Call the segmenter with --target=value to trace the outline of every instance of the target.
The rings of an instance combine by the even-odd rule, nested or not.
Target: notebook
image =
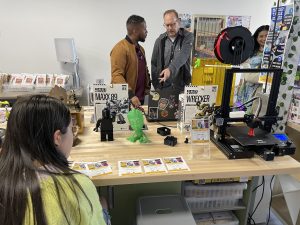
[[[158,121],[156,122],[163,121],[177,121],[178,117],[178,105],[179,91],[177,90],[164,90],[158,89],[154,91],[150,91],[148,105],[148,110],[147,121],[151,122]]]

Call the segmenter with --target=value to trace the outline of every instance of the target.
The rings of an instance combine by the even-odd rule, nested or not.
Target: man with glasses
[[[184,86],[190,84],[191,80],[190,65],[190,58],[193,41],[193,34],[180,27],[180,21],[176,10],[171,9],[166,11],[163,16],[164,22],[164,27],[166,28],[166,32],[162,34],[156,39],[153,50],[151,62],[151,70],[152,82],[155,89],[175,89],[179,91],[184,91]]]
[[[111,60],[111,83],[115,84],[122,83],[127,83],[129,90],[129,97],[133,106],[138,107],[143,104],[145,95],[149,94],[150,88],[151,87],[150,80],[150,75],[148,71],[145,55],[145,52],[142,46],[140,46],[138,42],[144,42],[146,38],[147,34],[146,23],[144,18],[136,15],[131,15],[128,19],[126,23],[127,33],[126,37],[115,45],[111,52],[110,56]]]

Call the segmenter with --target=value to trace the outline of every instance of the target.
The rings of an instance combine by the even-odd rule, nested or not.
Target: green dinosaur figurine
[[[132,142],[134,142],[138,141],[141,143],[148,143],[149,141],[149,140],[142,130],[144,122],[143,116],[141,111],[137,109],[132,109],[128,114],[128,119],[133,132],[127,139],[128,140]]]
[[[200,67],[201,59],[199,58],[197,58],[194,64],[194,68],[196,69],[196,68]]]

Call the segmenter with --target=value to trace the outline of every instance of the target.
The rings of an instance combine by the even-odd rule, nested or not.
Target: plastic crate
[[[223,212],[204,213],[198,214],[193,214],[195,220],[197,224],[198,225],[239,225],[239,221],[235,215],[230,211],[225,211]]]
[[[242,198],[243,196],[243,192],[247,187],[247,183],[232,183],[218,184],[214,184],[196,185],[192,183],[186,183],[184,189],[185,197],[190,197],[207,198],[211,197],[214,198],[218,197],[223,198],[223,197]]]
[[[177,195],[165,195],[163,196],[150,196],[140,197],[137,202],[137,225],[192,225],[196,225],[195,221],[185,200],[184,197]]]
[[[199,213],[205,211],[214,210],[218,210],[218,209],[222,210],[236,207],[241,206],[241,200],[237,198],[233,198],[229,197],[223,198],[218,197],[216,198],[203,198],[191,197],[187,197],[185,198],[189,206],[192,213]]]

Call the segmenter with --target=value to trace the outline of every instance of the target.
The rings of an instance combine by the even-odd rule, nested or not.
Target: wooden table
[[[93,177],[92,180],[96,186],[108,186],[129,184],[163,182],[213,178],[222,178],[248,176],[255,176],[283,174],[300,173],[300,163],[289,156],[275,157],[274,161],[265,161],[258,156],[248,159],[228,160],[226,156],[212,143],[204,145],[193,145],[190,143],[184,144],[185,134],[181,134],[177,128],[171,128],[172,135],[178,138],[178,143],[175,147],[167,146],[163,144],[164,137],[156,133],[157,127],[163,126],[156,123],[148,123],[148,129],[144,132],[152,142],[147,144],[132,143],[125,139],[130,135],[131,131],[121,132],[114,132],[115,141],[111,142],[100,142],[100,134],[92,131],[94,124],[89,123],[90,118],[86,117],[85,128],[84,133],[79,136],[81,142],[71,150],[71,159],[75,161],[86,161],[107,160],[112,166],[113,170],[112,174]],[[191,170],[184,172],[172,172],[161,174],[147,174],[118,176],[118,160],[124,160],[163,157],[168,156],[183,156]],[[175,122],[164,123],[175,126]]]
[[[162,126],[156,123],[149,123],[148,128],[145,132],[152,142],[147,144],[132,143],[125,139],[130,135],[131,131],[121,132],[114,132],[115,141],[111,142],[100,142],[100,133],[92,132],[95,125],[90,123],[90,117],[94,107],[85,107],[85,126],[83,134],[79,135],[80,143],[72,149],[70,159],[76,161],[88,161],[107,160],[113,167],[113,174],[92,177],[92,180],[96,186],[104,186],[108,187],[108,197],[109,205],[113,207],[114,197],[112,186],[123,187],[122,185],[164,182],[192,180],[211,178],[245,177],[254,176],[256,181],[258,176],[266,175],[289,174],[300,174],[300,163],[290,156],[275,157],[274,161],[265,161],[258,156],[248,159],[228,160],[226,156],[212,143],[204,145],[193,145],[190,143],[184,144],[185,134],[181,134],[177,128],[172,128],[172,135],[178,137],[178,144],[174,147],[167,146],[163,144],[164,137],[157,134],[156,129]],[[184,172],[173,172],[158,174],[144,174],[128,176],[118,176],[118,160],[140,159],[147,158],[166,157],[168,156],[183,156],[191,170]],[[130,221],[134,216],[136,198],[132,197],[132,192],[125,195],[131,195],[132,201],[129,201],[127,196],[119,194],[117,207],[115,209],[114,224],[130,224],[125,221]],[[236,210],[235,213],[238,217],[241,225],[247,224],[247,218],[249,210],[253,205],[252,188],[249,187],[243,198],[245,205],[245,210]],[[124,210],[130,212],[131,217],[124,213]],[[165,124],[175,126],[174,122],[165,123]],[[6,124],[1,124],[0,127],[6,128]],[[251,182],[253,186],[258,184],[254,182]],[[126,190],[133,185],[127,185]],[[140,191],[136,195],[140,195]]]

